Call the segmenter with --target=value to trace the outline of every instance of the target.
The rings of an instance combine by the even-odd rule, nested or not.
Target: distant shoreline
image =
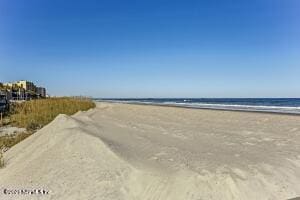
[[[266,114],[286,115],[299,116],[300,116],[300,113],[291,113],[285,112],[271,111],[255,110],[237,109],[221,108],[217,108],[209,107],[211,108],[205,107],[200,107],[185,105],[171,104],[153,103],[134,102],[119,101],[117,100],[106,100],[94,99],[95,102],[117,103],[124,104],[142,105],[149,106],[171,107],[179,108],[194,109],[211,110],[218,111],[237,112],[257,113]]]

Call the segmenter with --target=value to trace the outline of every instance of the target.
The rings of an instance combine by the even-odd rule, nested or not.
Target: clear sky
[[[53,95],[90,95],[96,97],[300,97],[300,0],[194,0],[104,0],[0,0],[0,82],[22,79],[31,80],[48,88],[48,92]]]

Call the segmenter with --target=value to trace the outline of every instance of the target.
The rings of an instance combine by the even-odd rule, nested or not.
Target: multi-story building
[[[18,87],[19,86],[15,83],[8,82],[10,83],[3,83],[3,86],[7,89],[13,89]]]
[[[38,98],[45,98],[46,96],[46,89],[42,87],[38,87],[32,82],[24,80],[20,80],[22,81],[16,81],[18,82],[0,84],[0,90],[8,92],[7,93],[7,99],[16,100],[28,100]]]
[[[29,96],[28,96],[25,90],[26,89],[20,88],[16,88],[18,89],[14,89],[12,92],[12,99],[15,100],[26,100],[31,97]]]
[[[9,87],[2,83],[0,83],[0,99],[4,100],[2,99],[11,100],[12,98],[12,92],[11,87]]]
[[[23,80],[19,81],[17,81],[16,84],[17,86],[26,90],[26,91],[30,91],[35,93],[37,89],[37,88],[34,83],[29,81]]]
[[[46,88],[42,87],[37,87],[36,91],[37,95],[38,95],[43,98],[47,97],[46,96]]]

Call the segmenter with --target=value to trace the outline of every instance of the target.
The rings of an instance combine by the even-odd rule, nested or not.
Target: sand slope
[[[0,191],[0,199],[99,199],[158,200],[243,199],[287,199],[300,196],[300,116],[295,116],[203,110],[163,107],[98,103],[96,109],[79,113],[71,117],[64,115],[59,116],[47,126],[5,153],[6,168],[0,169],[0,188],[17,189],[42,189],[49,190],[49,195],[5,195]]]

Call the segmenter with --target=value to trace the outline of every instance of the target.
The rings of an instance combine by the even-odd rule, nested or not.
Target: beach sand
[[[6,167],[0,170],[0,199],[44,199],[67,200],[83,199],[136,200],[192,200],[221,199],[278,200],[294,198],[300,196],[300,116],[258,113],[208,110],[154,106],[105,103],[98,103],[96,108],[86,112],[80,112],[72,116],[60,115],[54,121],[12,148],[4,154]],[[2,193],[6,189],[43,189],[50,192],[44,195],[7,195]]]

